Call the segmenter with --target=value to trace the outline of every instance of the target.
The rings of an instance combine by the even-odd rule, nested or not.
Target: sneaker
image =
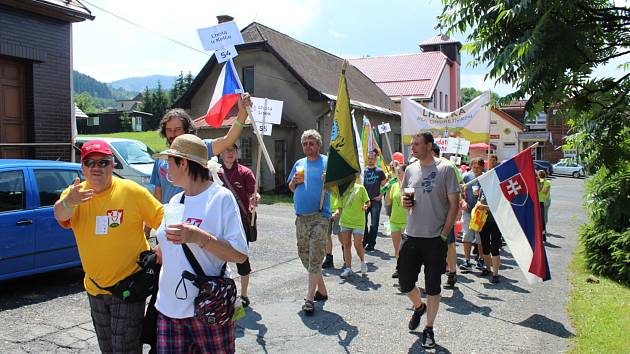
[[[248,307],[250,304],[250,299],[246,296],[240,296],[242,305],[244,306],[242,307]]]
[[[468,272],[472,270],[472,263],[471,265],[470,260],[465,260],[464,263],[461,264],[459,268],[460,270]]]
[[[322,269],[330,268],[334,268],[333,260],[333,256],[331,255],[326,255],[326,257],[323,263],[322,264]]]
[[[484,268],[481,273],[481,276],[487,276],[491,274],[492,274],[491,271],[485,268]]]
[[[449,272],[447,276],[447,279],[446,286],[450,288],[454,287],[455,284],[457,280],[455,272]]]
[[[345,266],[344,269],[340,275],[340,277],[345,278],[346,278],[352,275],[353,273],[350,267]]]
[[[408,325],[409,330],[415,330],[419,326],[421,317],[426,311],[426,304],[423,303],[420,308],[414,310],[414,311]]]
[[[484,261],[483,258],[480,257],[477,261],[476,263],[476,267],[479,269],[484,269],[485,267]]]
[[[365,262],[361,262],[361,265],[360,270],[363,275],[367,274],[368,270],[368,267],[366,263]]]
[[[398,277],[398,270],[395,270],[392,275],[392,278],[397,279]]]
[[[425,348],[430,349],[435,347],[434,333],[432,328],[425,328],[422,333],[422,346]]]
[[[370,252],[375,250],[374,245],[368,245],[364,247],[365,251]]]
[[[499,282],[499,275],[493,275],[490,281],[493,284],[495,284]]]

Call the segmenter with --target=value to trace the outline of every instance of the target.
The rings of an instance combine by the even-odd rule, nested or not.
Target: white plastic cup
[[[177,203],[179,204],[168,204],[164,205],[164,218],[165,226],[181,223],[184,215],[184,211],[185,207],[184,204]]]

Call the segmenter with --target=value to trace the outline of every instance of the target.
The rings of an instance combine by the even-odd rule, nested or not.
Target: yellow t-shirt
[[[111,286],[140,269],[136,262],[140,253],[149,249],[149,245],[144,235],[143,222],[155,229],[159,228],[163,215],[163,206],[144,188],[130,180],[123,180],[113,176],[111,188],[95,196],[90,200],[77,206],[70,220],[59,223],[63,228],[72,228],[75,236],[83,268],[85,273],[84,286],[89,295],[109,294],[109,292],[99,289],[90,279],[94,279],[102,288]],[[70,186],[62,194],[60,198],[63,198],[70,192]],[[89,188],[88,182],[82,182],[83,188]]]

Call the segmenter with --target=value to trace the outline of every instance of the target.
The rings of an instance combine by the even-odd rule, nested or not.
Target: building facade
[[[88,9],[76,0],[62,1],[22,1],[0,0],[0,154],[0,158],[25,158],[70,160],[72,147],[72,122],[74,114],[72,95],[72,23],[94,18]]]

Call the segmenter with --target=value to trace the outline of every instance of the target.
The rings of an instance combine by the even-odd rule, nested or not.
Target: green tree
[[[87,114],[90,113],[96,113],[100,111],[97,107],[97,102],[91,94],[87,92],[83,92],[74,96],[74,101],[77,107]]]
[[[181,70],[179,75],[176,79],[170,92],[170,95],[172,102],[176,102],[183,94],[185,92],[184,85],[184,76],[182,71]]]
[[[167,94],[163,89],[160,81],[158,81],[156,89],[151,92],[151,97],[152,111],[146,111],[153,114],[150,126],[151,129],[157,129],[160,121],[167,109],[170,105],[169,98]]]
[[[461,88],[460,93],[462,104],[463,105],[464,105],[471,101],[475,98],[482,94],[484,92],[477,89],[469,87],[463,87],[465,88]],[[491,96],[490,101],[494,103],[498,101],[500,97],[497,93],[493,92],[491,92]]]
[[[580,147],[581,157],[590,173],[597,174],[588,184],[587,199],[589,222],[581,231],[581,240],[585,243],[587,263],[595,273],[607,275],[630,284],[630,221],[630,195],[619,191],[627,191],[630,178],[630,72],[627,63],[621,66],[614,77],[597,77],[592,74],[594,69],[630,53],[630,7],[616,6],[612,0],[552,0],[524,1],[502,0],[443,0],[444,9],[440,18],[450,31],[469,32],[465,49],[474,57],[472,65],[488,65],[489,69],[486,78],[513,85],[517,89],[503,98],[500,103],[528,97],[526,108],[530,114],[553,107],[557,116],[568,121],[574,132],[572,144]],[[615,205],[615,212],[605,208]],[[592,181],[606,182],[597,184]]]

